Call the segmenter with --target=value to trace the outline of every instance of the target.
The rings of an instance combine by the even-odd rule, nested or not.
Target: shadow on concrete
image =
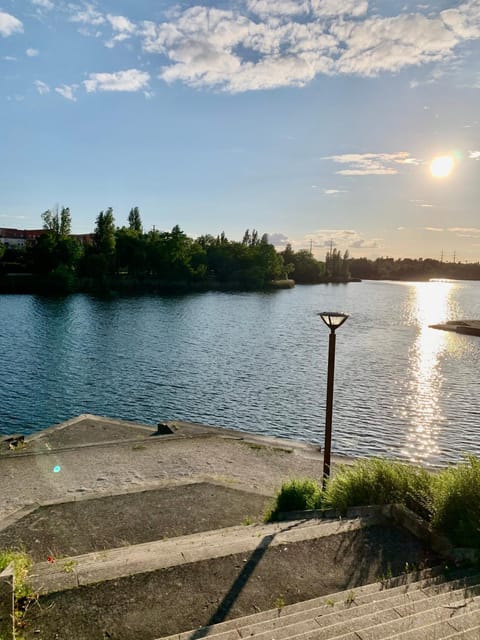
[[[273,541],[277,534],[272,534],[264,536],[245,564],[242,570],[224,597],[222,601],[205,626],[195,631],[189,636],[189,640],[198,640],[208,636],[211,626],[224,621],[253,573]],[[286,529],[281,532],[292,530],[302,524],[297,522]]]

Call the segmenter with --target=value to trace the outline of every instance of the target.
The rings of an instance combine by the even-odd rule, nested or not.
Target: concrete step
[[[456,640],[461,638],[463,640],[479,640],[480,636],[480,617],[478,611],[474,611],[469,613],[459,614],[452,620],[443,621],[415,628],[390,637],[396,640]]]
[[[281,609],[274,609],[219,623],[215,625],[173,635],[162,640],[188,640],[194,637],[207,637],[217,640],[236,640],[258,635],[265,632],[275,632],[275,639],[281,627],[292,626],[313,618],[321,618],[325,623],[325,618],[340,620],[339,616],[351,617],[362,614],[362,607],[378,603],[379,607],[388,608],[388,602],[382,603],[391,599],[408,597],[420,599],[426,598],[421,590],[430,588],[439,592],[460,586],[464,579],[471,579],[472,572],[459,571],[450,574],[450,582],[445,579],[442,566],[430,569],[351,589],[286,606]],[[401,600],[395,602],[400,605]],[[315,627],[319,629],[319,622]]]
[[[325,606],[306,610],[302,612],[281,616],[266,622],[236,627],[242,638],[253,637],[257,640],[269,640],[271,633],[275,630],[275,640],[279,640],[311,631],[318,631],[319,625],[323,632],[314,636],[319,640],[324,640],[351,630],[353,619],[356,627],[360,628],[363,620],[370,624],[375,624],[434,607],[436,602],[447,602],[461,596],[466,586],[472,586],[480,594],[480,575],[465,579],[441,583],[432,590],[424,590],[420,584],[413,589],[386,590],[369,598],[367,602],[358,603],[356,596],[350,605],[346,603],[344,609],[326,611]],[[228,640],[221,635],[217,635],[215,640]]]
[[[400,633],[411,628],[411,626],[425,625],[426,620],[433,617],[433,622],[445,619],[459,610],[457,606],[467,606],[465,598],[463,597],[464,589],[459,589],[451,592],[447,592],[436,596],[426,597],[417,601],[406,598],[403,604],[393,606],[383,610],[375,610],[375,606],[368,614],[333,623],[319,631],[314,629],[312,634],[302,635],[302,640],[328,640],[339,637],[353,631],[363,639],[378,640],[386,638],[395,637]],[[477,597],[480,593],[480,585],[472,588]],[[296,633],[288,637],[298,637],[302,634]],[[316,619],[319,625],[323,623]]]
[[[125,577],[137,573],[149,572],[169,567],[242,553],[247,553],[259,548],[280,545],[330,536],[352,531],[379,523],[377,515],[347,520],[334,520],[312,519],[269,524],[231,527],[226,529],[204,532],[163,540],[134,545],[60,559],[54,563],[44,562],[35,564],[29,575],[28,584],[40,595],[88,584]]]
[[[376,623],[370,626],[355,629],[340,635],[332,636],[337,640],[379,640],[396,639],[406,632],[411,633],[410,640],[414,638],[425,640],[430,637],[425,634],[427,626],[432,634],[431,638],[442,638],[454,631],[458,631],[454,625],[456,618],[460,618],[467,613],[474,613],[475,625],[480,620],[480,599],[477,597],[471,600],[460,599],[449,602],[448,606],[441,604],[435,607],[389,621]],[[309,634],[291,636],[292,640],[316,640],[322,636],[314,632]]]

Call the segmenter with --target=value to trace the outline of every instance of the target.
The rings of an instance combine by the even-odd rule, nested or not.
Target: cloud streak
[[[338,164],[345,165],[349,165],[347,168],[336,171],[337,174],[351,176],[378,175],[393,175],[398,173],[398,165],[419,165],[421,161],[411,156],[408,152],[402,151],[393,153],[374,153],[352,154],[343,154],[323,157],[324,160],[330,160]]]

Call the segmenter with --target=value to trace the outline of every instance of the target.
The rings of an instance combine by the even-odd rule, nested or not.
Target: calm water
[[[231,294],[215,293],[173,297],[145,297],[104,300],[78,295],[63,299],[48,299],[35,296],[0,296],[0,352],[2,356],[0,387],[0,433],[28,433],[81,413],[92,413],[152,423],[167,419],[183,419],[323,443],[328,331],[316,313],[326,309],[344,310],[352,315],[337,335],[337,349],[333,448],[336,453],[355,455],[387,455],[435,464],[461,458],[466,451],[480,453],[480,338],[436,331],[427,324],[453,318],[480,318],[480,283],[408,283],[364,282],[359,284],[306,286],[270,294]]]

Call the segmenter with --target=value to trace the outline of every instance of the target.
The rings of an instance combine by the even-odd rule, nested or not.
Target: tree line
[[[388,257],[382,257],[372,260],[363,257],[350,259],[349,266],[352,277],[363,279],[388,280],[428,280],[432,278],[437,278],[473,280],[480,280],[480,263],[450,262],[428,258],[411,259],[407,258],[395,259]]]
[[[112,207],[100,212],[96,218],[94,231],[90,242],[83,244],[71,235],[71,215],[68,207],[47,211],[42,214],[43,234],[23,248],[7,248],[0,257],[0,272],[23,271],[33,276],[37,284],[51,292],[87,291],[116,289],[122,291],[151,290],[166,291],[203,290],[217,288],[252,290],[263,289],[286,276],[283,258],[269,242],[266,234],[260,236],[256,230],[247,230],[241,242],[229,240],[223,232],[219,236],[204,235],[195,239],[188,237],[177,224],[170,231],[144,230],[139,209],[135,207],[130,210],[127,225],[116,227]]]
[[[6,247],[0,243],[0,290],[56,292],[117,290],[121,292],[154,291],[158,292],[219,289],[260,290],[273,286],[288,286],[329,282],[346,282],[362,279],[425,280],[435,278],[480,279],[480,264],[438,261],[432,259],[352,258],[331,245],[323,261],[318,260],[307,250],[294,251],[289,243],[280,252],[270,243],[267,234],[260,235],[255,229],[246,231],[241,241],[230,241],[223,232],[217,236],[203,235],[195,239],[188,237],[176,224],[170,231],[144,230],[139,207],[133,207],[128,214],[127,225],[117,227],[112,207],[100,212],[95,221],[95,228],[89,243],[81,243],[71,233],[72,219],[69,207],[57,208],[42,213],[43,233],[24,247]],[[25,274],[25,278],[7,277],[10,273]]]

